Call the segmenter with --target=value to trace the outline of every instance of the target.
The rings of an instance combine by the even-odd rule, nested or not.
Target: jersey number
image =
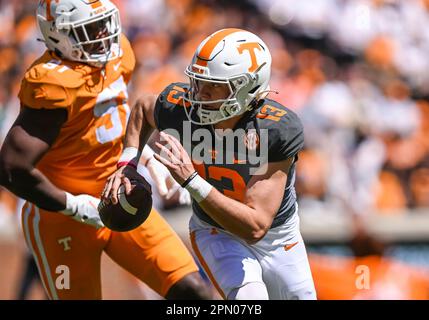
[[[264,105],[261,109],[257,116],[257,118],[266,119],[271,120],[277,122],[281,119],[281,117],[288,113],[286,111],[270,105]]]
[[[174,86],[172,90],[168,93],[167,100],[168,102],[173,104],[176,105],[183,104],[183,96],[186,90],[178,86]],[[184,104],[187,109],[190,105],[189,102],[185,102]]]
[[[223,179],[231,181],[232,189],[223,189],[222,192],[224,195],[241,202],[243,202],[245,197],[246,188],[246,184],[244,180],[240,174],[236,171],[231,169],[221,167],[213,166],[209,166],[207,170],[203,164],[199,164],[193,163],[196,170],[201,177],[206,180],[207,178],[221,182]]]
[[[130,108],[126,102],[128,97],[126,84],[122,76],[121,77],[101,92],[97,98],[96,105],[94,109],[94,115],[97,119],[96,126],[96,136],[97,140],[101,145],[112,141],[122,136],[124,128],[128,120],[130,113]],[[121,118],[121,109],[125,111],[125,117]]]
[[[98,95],[94,109],[94,115],[97,119],[96,124],[96,139],[101,144],[107,143],[119,138],[123,135],[123,131],[130,114],[130,108],[127,103],[128,96],[126,84],[123,77],[121,76],[107,88],[106,88]],[[52,60],[42,66],[46,69],[51,70],[55,69],[59,73],[63,73],[71,68],[61,65],[61,61],[57,60]],[[121,116],[121,108],[125,113],[125,117]]]

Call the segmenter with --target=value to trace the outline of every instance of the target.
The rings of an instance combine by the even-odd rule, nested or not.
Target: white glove
[[[66,192],[66,209],[61,212],[79,222],[90,225],[98,229],[105,226],[102,222],[97,208],[101,200],[92,196],[85,194],[75,196],[71,194]]]
[[[165,166],[154,158],[153,155],[154,152],[146,145],[143,152],[143,156],[146,161],[146,167],[150,174],[155,184],[160,196],[168,200],[174,196],[178,191],[179,195],[179,204],[184,205],[189,205],[191,202],[191,197],[188,191],[184,189],[177,183],[168,170]]]

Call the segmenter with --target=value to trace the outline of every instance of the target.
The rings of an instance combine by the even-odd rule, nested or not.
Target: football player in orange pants
[[[1,150],[0,159],[0,183],[28,202],[23,206],[22,220],[24,233],[27,244],[33,254],[47,294],[52,299],[101,299],[100,259],[103,251],[118,264],[143,281],[162,296],[173,299],[186,298],[199,299],[208,297],[206,289],[193,258],[183,243],[161,216],[154,209],[145,223],[133,231],[122,233],[114,232],[104,227],[97,210],[99,200],[106,178],[114,172],[122,150],[122,142],[129,113],[127,86],[134,68],[135,60],[130,44],[122,33],[118,9],[108,0],[87,1],[83,0],[40,0],[37,12],[37,20],[48,50],[26,71],[19,95],[21,106],[20,114],[8,134]]]

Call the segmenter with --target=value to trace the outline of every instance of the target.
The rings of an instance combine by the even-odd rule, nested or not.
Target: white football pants
[[[201,220],[194,214],[190,221],[191,241],[195,252],[203,268],[224,299],[246,299],[253,300],[272,299],[279,300],[316,299],[316,294],[311,272],[304,243],[299,230],[299,217],[296,211],[283,225],[269,230],[263,239],[252,245],[224,230],[215,228]]]

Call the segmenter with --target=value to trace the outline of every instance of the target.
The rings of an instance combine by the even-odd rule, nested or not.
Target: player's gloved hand
[[[100,200],[92,196],[85,194],[75,196],[71,194],[66,192],[66,209],[61,212],[79,222],[87,224],[92,226],[98,229],[105,226],[104,225],[99,215],[98,207]]]
[[[188,191],[184,189],[177,183],[168,170],[164,165],[157,160],[151,155],[149,159],[146,162],[146,167],[149,172],[151,176],[161,197],[166,201],[172,200],[176,201],[181,205],[189,205],[191,202],[191,197]]]

